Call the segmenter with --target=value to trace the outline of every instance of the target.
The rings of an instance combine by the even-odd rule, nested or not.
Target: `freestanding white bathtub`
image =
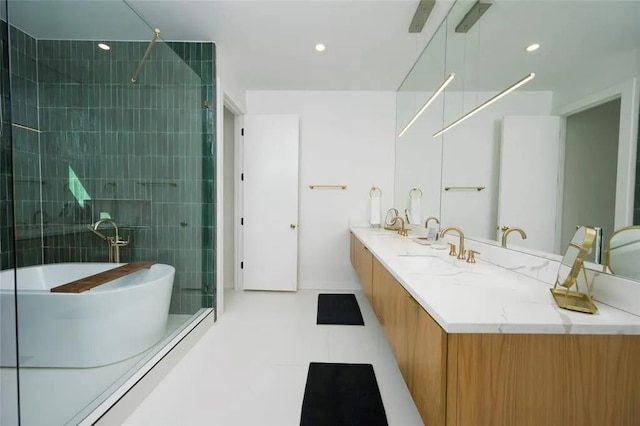
[[[82,368],[102,366],[123,360],[143,352],[158,342],[165,334],[175,270],[171,265],[155,264],[149,269],[140,270],[82,293],[51,293],[50,288],[123,265],[114,263],[63,263],[19,268],[17,274],[19,367],[49,367]],[[10,336],[15,333],[15,322],[4,315],[14,315],[14,270],[0,271],[0,323],[2,336]],[[5,337],[0,348],[1,366],[15,366],[16,355],[15,346],[7,343]]]

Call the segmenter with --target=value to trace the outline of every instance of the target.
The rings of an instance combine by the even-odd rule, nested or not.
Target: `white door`
[[[505,226],[522,228],[527,234],[527,240],[521,240],[518,233],[510,233],[508,245],[524,247],[547,252],[555,252],[559,178],[559,165],[562,118],[555,116],[508,116],[503,118],[500,165],[497,239],[502,237],[501,227]]]
[[[242,215],[243,251],[242,261],[243,289],[248,290],[268,290],[295,291],[297,287],[298,224],[299,118],[294,115],[245,115],[244,122],[243,155],[243,211]]]

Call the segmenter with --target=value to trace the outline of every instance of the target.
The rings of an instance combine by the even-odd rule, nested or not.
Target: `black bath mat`
[[[311,363],[310,363],[303,401],[300,426],[388,426],[386,415],[373,368],[371,364],[312,363]]]
[[[364,323],[358,303],[354,294],[319,294],[318,299],[317,324],[348,325],[364,325]]]

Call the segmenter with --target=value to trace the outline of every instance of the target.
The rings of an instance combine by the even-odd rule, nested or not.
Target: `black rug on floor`
[[[371,364],[312,363],[311,363],[310,363],[303,402],[300,426],[388,426],[386,415],[373,368]]]
[[[364,325],[364,323],[358,303],[354,294],[318,294],[317,324],[348,325]]]

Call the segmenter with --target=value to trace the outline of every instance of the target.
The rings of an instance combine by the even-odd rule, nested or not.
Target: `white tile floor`
[[[371,363],[374,368],[390,426],[409,426],[423,424],[410,396],[385,337],[365,296],[360,291],[356,294],[365,322],[365,327],[316,325],[317,291],[299,291],[295,293],[265,292],[228,292],[225,300],[226,312],[171,371],[125,422],[125,426],[198,425],[229,426],[286,426],[299,424],[303,396],[309,362],[316,361],[325,362]]]

